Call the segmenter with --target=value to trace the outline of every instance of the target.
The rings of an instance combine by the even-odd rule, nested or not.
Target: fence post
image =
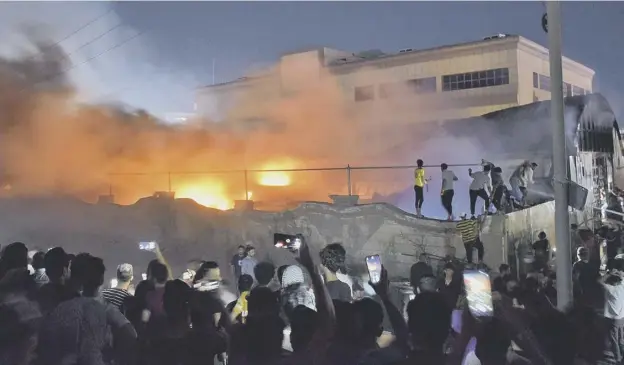
[[[347,171],[348,195],[351,196],[352,194],[351,174],[351,169],[350,165],[347,165]]]
[[[244,171],[244,180],[245,196],[245,200],[248,201],[249,199],[248,182],[248,172],[246,168]]]

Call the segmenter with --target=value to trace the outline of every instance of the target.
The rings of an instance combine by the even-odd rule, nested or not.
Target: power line
[[[122,41],[91,57],[60,72],[50,76],[42,80],[35,83],[34,85],[44,82],[52,80],[72,70],[90,62],[95,59],[101,56],[122,46],[143,34],[145,32],[141,31],[136,33],[132,36]]]
[[[40,52],[30,57],[33,58],[46,52],[47,51],[52,49],[57,46],[61,43],[75,35],[88,27],[104,17],[114,10],[110,7],[107,11],[94,18],[65,36],[65,37],[50,45],[42,48]]]
[[[82,49],[91,44],[102,38],[114,30],[118,28],[122,25],[122,23],[118,23],[118,24],[108,29],[108,30],[93,38],[87,42],[83,44],[69,53],[65,54],[68,59],[71,55],[75,54]]]

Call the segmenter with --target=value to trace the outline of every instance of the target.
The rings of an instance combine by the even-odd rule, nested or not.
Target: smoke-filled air
[[[68,59],[64,51],[50,40],[33,35],[28,38],[35,46],[33,51],[23,51],[19,56],[0,60],[0,165],[5,194],[34,195],[66,194],[94,202],[99,195],[113,194],[117,203],[128,204],[157,191],[174,190],[177,198],[191,198],[204,205],[220,209],[232,208],[235,200],[250,198],[259,203],[273,201],[327,200],[329,194],[347,193],[346,171],[312,172],[250,172],[245,180],[242,170],[267,169],[271,170],[366,165],[413,164],[426,147],[399,124],[404,113],[410,113],[412,123],[437,106],[419,102],[417,98],[394,98],[383,106],[363,106],[353,102],[352,90],[343,90],[337,78],[307,60],[295,61],[248,75],[253,81],[249,87],[232,94],[227,109],[218,110],[223,120],[197,119],[184,124],[166,124],[146,112],[117,106],[80,102],[80,92],[65,75]],[[411,171],[372,170],[352,172],[353,193],[367,196],[393,193],[411,185]],[[439,163],[452,156],[444,156],[439,153],[427,153]],[[199,172],[240,170],[236,173],[204,174]],[[308,71],[315,66],[322,73],[320,79]],[[464,148],[461,163],[468,162],[469,148]],[[356,80],[361,84],[379,84],[377,80]],[[281,82],[288,73],[288,86]],[[375,75],[374,71],[354,75]],[[392,130],[386,127],[394,122]]]

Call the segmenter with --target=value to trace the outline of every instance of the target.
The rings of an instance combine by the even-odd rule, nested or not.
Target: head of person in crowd
[[[483,166],[483,170],[485,173],[489,173],[491,170],[491,166],[488,164],[487,164]]]
[[[165,291],[163,297],[163,308],[167,317],[170,321],[185,322],[189,320],[190,309],[191,289],[183,280],[173,280],[167,282],[165,286]]]
[[[46,270],[46,273],[51,283],[62,284],[69,278],[70,270],[69,271],[70,263],[70,259],[69,255],[65,252],[63,248],[59,247],[55,247],[47,251],[44,257],[44,266]]]
[[[482,328],[478,333],[475,353],[482,365],[493,365],[506,364],[508,351],[511,344],[511,339],[508,333],[509,332],[505,325],[501,321],[496,318],[493,318],[484,322]]]
[[[45,270],[45,264],[44,260],[45,254],[44,252],[38,251],[33,256],[31,266],[32,264],[33,269],[40,271],[41,270]]]
[[[283,272],[291,265],[281,265],[277,270],[277,274],[276,274],[280,284],[280,286],[282,286]]]
[[[41,318],[41,314],[36,303],[22,296],[10,296],[4,297],[0,305],[0,364],[23,365],[27,365],[32,364],[35,357],[35,352],[37,344],[37,338],[38,324]]]
[[[243,245],[239,245],[237,251],[237,253],[239,257],[244,257],[246,254],[246,247]]]
[[[274,265],[268,262],[259,262],[254,268],[254,274],[259,286],[268,286],[273,279],[275,275],[275,269]]]
[[[346,269],[345,265],[346,261],[346,251],[343,246],[339,243],[333,243],[324,247],[319,253],[320,257],[321,263],[326,274],[332,274],[334,275],[339,272],[345,273]]]
[[[384,308],[377,302],[370,298],[364,298],[353,303],[353,307],[355,314],[356,333],[358,334],[358,345],[368,349],[375,348],[377,344],[377,340],[383,333]]]
[[[239,292],[242,293],[251,291],[252,288],[254,283],[253,277],[250,277],[252,276],[246,274],[242,274],[239,278],[238,280],[237,287]]]
[[[156,261],[157,262],[150,262],[150,267],[148,267],[148,280],[152,282],[153,285],[158,286],[164,286],[168,279],[168,270],[166,265],[160,262]]]
[[[538,240],[545,240],[547,237],[546,233],[543,231],[541,231],[538,235]]]
[[[450,262],[445,264],[443,272],[444,272],[445,280],[452,280],[454,276],[455,270],[455,266],[451,263]]]
[[[307,307],[312,310],[316,310],[316,305],[314,293],[305,283],[305,277],[302,269],[296,265],[291,265],[284,271],[282,279],[282,306],[287,316],[290,317],[294,309],[298,306],[302,305]]]
[[[198,269],[194,279],[195,283],[202,282],[222,282],[221,272],[218,264],[214,261],[208,261],[203,263],[199,269]]]
[[[501,264],[499,267],[499,272],[501,277],[506,277],[511,275],[511,267],[507,264]]]
[[[255,247],[251,245],[247,245],[245,251],[246,249],[246,256],[249,257],[255,257],[256,252]]]
[[[133,265],[125,263],[118,266],[116,273],[117,283],[116,287],[120,289],[128,290],[131,284],[134,277],[133,274]]]
[[[319,321],[319,317],[317,312],[303,305],[297,305],[292,312],[290,318],[290,323],[291,329],[290,340],[293,352],[297,353],[306,349],[317,329]]]
[[[418,159],[417,162],[417,166],[418,168],[422,168],[424,165],[424,163],[422,159]]]
[[[579,247],[577,250],[577,257],[579,261],[588,262],[589,260],[589,252],[587,248],[585,247]]]
[[[105,267],[102,259],[88,254],[79,254],[74,262],[72,266],[76,267],[76,269],[72,270],[71,277],[74,282],[80,285],[83,296],[90,297],[96,297],[99,293],[99,288],[103,285],[104,281]]]
[[[417,289],[418,293],[436,292],[437,290],[437,279],[432,275],[426,275],[421,278]]]
[[[29,257],[28,259],[28,250],[25,244],[19,242],[15,242],[8,245],[3,248],[2,253],[0,257],[0,279],[8,272],[15,269],[26,269],[28,266]]]
[[[448,169],[448,165],[446,163],[442,163],[441,166],[441,171],[444,171]]]
[[[412,348],[417,349],[426,356],[434,356],[442,355],[443,351],[443,346],[448,336],[451,325],[451,315],[452,309],[447,306],[444,296],[439,293],[422,293],[410,301],[407,308],[408,318],[408,328],[411,338]]]

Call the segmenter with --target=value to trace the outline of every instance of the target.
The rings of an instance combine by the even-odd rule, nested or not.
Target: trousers
[[[475,207],[477,199],[477,197],[479,197],[483,199],[487,208],[490,204],[490,200],[488,195],[485,189],[474,190],[470,189],[469,191],[470,199],[470,205],[471,215],[475,215]]]
[[[478,259],[479,263],[483,260],[484,254],[484,247],[482,243],[478,237],[473,241],[464,242],[464,246],[466,251],[466,258],[469,263],[473,263],[473,249],[475,248],[477,249]]]
[[[452,203],[454,196],[454,192],[453,188],[448,190],[444,190],[441,197],[442,204],[450,217],[452,214]]]

